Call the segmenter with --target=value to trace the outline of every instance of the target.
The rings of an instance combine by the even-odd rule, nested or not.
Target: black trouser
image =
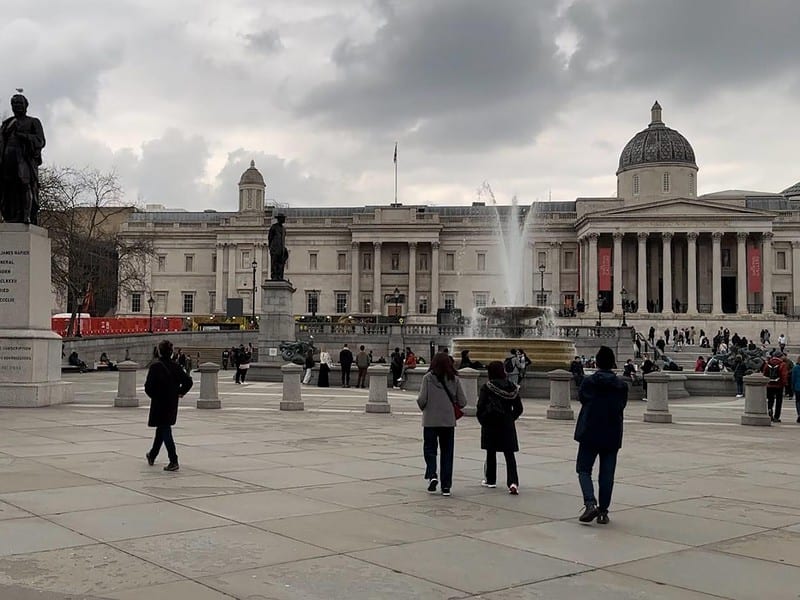
[[[341,368],[341,372],[342,386],[349,386],[350,384],[351,365],[346,366],[342,365]]]
[[[392,363],[391,367],[392,379],[392,386],[396,386],[398,382],[402,377],[402,365],[397,365]]]
[[[514,484],[519,485],[515,454],[512,450],[503,452],[505,458],[507,475],[507,486]],[[486,484],[495,484],[497,467],[496,452],[492,450],[486,450],[485,475]]]
[[[437,449],[441,450],[440,468],[440,481],[442,490],[450,490],[452,483],[454,444],[454,437],[455,427],[423,427],[424,440],[423,449],[426,466],[425,479],[437,478]]]
[[[156,429],[152,448],[149,454],[151,459],[154,460],[157,456],[163,443],[166,448],[170,462],[173,463],[178,463],[178,458],[174,441],[171,430],[171,426],[158,426]]]
[[[607,511],[610,505],[613,488],[616,463],[618,450],[600,450],[580,443],[576,463],[576,469],[585,504],[595,503],[601,511]],[[595,460],[599,456],[600,460],[598,477],[599,489],[599,505],[595,499],[592,478],[592,472]]]
[[[767,387],[767,394],[769,414],[776,420],[780,419],[783,399],[783,388],[781,387],[775,388]],[[773,411],[773,405],[774,407],[774,414]]]
[[[358,367],[358,382],[357,387],[362,388],[366,387],[366,383],[368,367]]]

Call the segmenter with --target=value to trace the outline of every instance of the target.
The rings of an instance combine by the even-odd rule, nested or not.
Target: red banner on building
[[[612,291],[612,249],[605,247],[598,247],[598,291]]]
[[[760,247],[753,245],[748,245],[747,250],[747,288],[748,292],[762,292],[762,269]]]

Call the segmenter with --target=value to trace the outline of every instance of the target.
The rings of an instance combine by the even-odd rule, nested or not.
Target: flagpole
[[[397,202],[397,147],[397,141],[395,145],[394,158],[395,177],[394,196],[394,203],[396,206]]]

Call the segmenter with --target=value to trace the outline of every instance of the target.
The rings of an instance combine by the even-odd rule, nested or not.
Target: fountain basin
[[[555,369],[568,369],[575,355],[575,346],[572,341],[564,339],[542,338],[486,337],[477,338],[453,338],[453,355],[458,362],[462,350],[470,350],[470,360],[479,361],[485,365],[492,361],[503,361],[508,355],[510,349],[522,349],[532,361],[531,369],[535,371],[549,371]]]

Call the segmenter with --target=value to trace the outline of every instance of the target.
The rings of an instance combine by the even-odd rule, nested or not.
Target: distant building
[[[123,236],[154,236],[156,255],[146,272],[147,286],[120,299],[119,314],[146,313],[149,295],[155,300],[154,314],[197,316],[224,315],[228,299],[241,299],[245,316],[251,314],[254,264],[257,286],[269,275],[266,233],[275,212],[286,213],[290,257],[286,272],[295,288],[294,311],[297,315],[370,313],[406,315],[407,322],[434,322],[440,310],[460,309],[467,316],[475,306],[507,302],[500,264],[505,258],[497,239],[497,212],[504,223],[509,210],[518,210],[523,222],[533,210],[530,240],[519,260],[524,262],[524,302],[548,304],[568,313],[582,304],[586,311],[577,315],[595,320],[599,309],[621,315],[623,299],[632,319],[674,318],[676,312],[696,320],[728,314],[755,321],[778,314],[800,314],[800,183],[777,193],[728,190],[697,197],[698,170],[693,149],[684,136],[663,124],[659,103],[652,107],[650,124],[626,144],[619,159],[616,196],[560,202],[539,202],[520,207],[394,205],[357,207],[279,208],[265,201],[267,185],[253,162],[239,181],[239,206],[236,212],[150,210],[131,214],[121,230]],[[260,288],[256,297],[256,314],[260,314]]]

